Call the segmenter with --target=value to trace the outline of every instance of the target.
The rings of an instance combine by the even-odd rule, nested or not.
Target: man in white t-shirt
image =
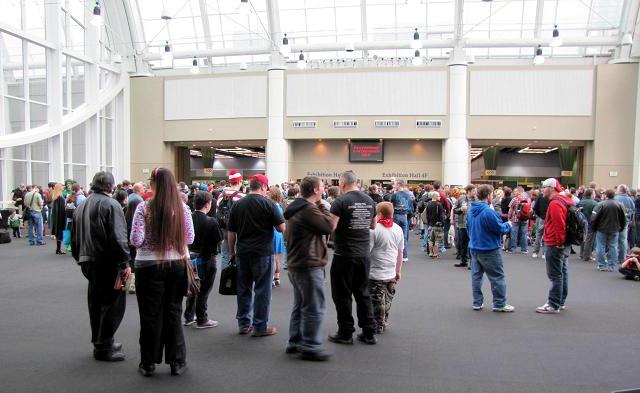
[[[395,286],[400,280],[403,261],[404,236],[402,228],[393,222],[394,210],[391,202],[381,202],[376,206],[377,222],[375,229],[371,230],[371,263],[369,277],[369,286],[376,325],[376,334],[382,334],[386,327],[391,305],[395,292]]]

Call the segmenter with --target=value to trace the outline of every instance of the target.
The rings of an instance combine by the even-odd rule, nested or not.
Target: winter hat
[[[239,173],[234,169],[233,169],[229,171],[228,179],[229,183],[234,184],[238,183],[242,181],[242,175]]]
[[[542,188],[549,187],[550,187],[554,188],[557,192],[561,192],[563,191],[563,187],[562,186],[558,180],[554,178],[549,178],[542,182]]]

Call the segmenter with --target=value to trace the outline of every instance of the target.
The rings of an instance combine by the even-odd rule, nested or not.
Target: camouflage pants
[[[378,328],[384,329],[387,323],[392,301],[395,294],[395,281],[383,281],[373,280],[369,279],[369,290],[371,297],[374,315]]]
[[[432,226],[431,228],[430,226],[430,233],[429,244],[437,249],[439,249],[439,248],[443,241],[444,237],[444,232],[443,227],[436,226]]]

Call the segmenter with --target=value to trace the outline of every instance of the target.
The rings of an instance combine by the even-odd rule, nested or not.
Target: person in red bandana
[[[371,230],[371,263],[369,277],[369,286],[376,325],[376,334],[382,334],[386,328],[392,301],[395,293],[395,286],[400,280],[403,260],[404,237],[402,228],[393,222],[394,210],[392,203],[388,202],[381,202],[376,206],[377,222],[375,229]]]

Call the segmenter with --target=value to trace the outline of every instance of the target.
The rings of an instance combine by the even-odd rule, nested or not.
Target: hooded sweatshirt
[[[284,213],[284,217],[287,221],[286,229],[287,249],[287,258],[288,270],[294,272],[310,271],[322,268],[328,263],[327,248],[324,236],[330,234],[332,230],[331,217],[329,211],[321,204],[319,205],[313,204],[302,198],[298,198],[291,202],[288,206]]]
[[[547,247],[561,247],[565,246],[566,238],[566,229],[567,207],[560,200],[564,201],[569,206],[575,205],[574,201],[563,193],[556,193],[550,200],[547,210],[545,222],[543,239],[544,243]]]
[[[475,201],[471,203],[471,207],[467,215],[467,230],[470,238],[469,247],[471,250],[481,252],[489,252],[500,248],[501,235],[509,233],[511,226],[507,223],[503,223],[501,217],[492,209],[490,205],[483,201]]]

